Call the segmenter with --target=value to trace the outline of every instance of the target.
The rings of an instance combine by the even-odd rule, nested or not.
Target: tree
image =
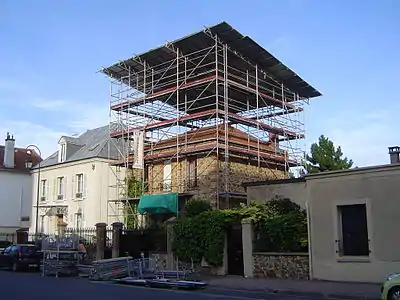
[[[306,168],[309,173],[317,173],[327,171],[350,169],[353,165],[353,161],[348,159],[347,157],[343,157],[343,153],[340,146],[336,148],[333,142],[323,135],[320,135],[318,143],[311,144],[311,155],[306,155]]]

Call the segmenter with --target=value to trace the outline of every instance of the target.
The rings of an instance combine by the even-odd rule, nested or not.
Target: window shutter
[[[87,175],[85,174],[83,174],[83,198],[87,198]]]
[[[71,183],[71,200],[75,199],[75,178],[76,177],[72,176]]]
[[[58,179],[57,177],[54,179],[53,180],[52,195],[53,199],[51,200],[57,200],[58,188]]]
[[[47,199],[45,200],[49,201],[50,199],[49,189],[50,181],[48,180],[46,180],[45,185],[45,196]]]
[[[67,192],[66,194],[67,188],[67,178],[68,177],[64,176],[63,181],[62,192],[64,200],[66,199],[67,195],[66,196]]]

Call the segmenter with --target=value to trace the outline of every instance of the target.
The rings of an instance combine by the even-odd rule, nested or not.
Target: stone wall
[[[231,192],[244,193],[246,192],[245,186],[244,188],[242,183],[247,182],[260,181],[276,179],[282,179],[287,178],[287,174],[283,171],[269,168],[265,167],[260,167],[244,163],[231,161],[229,164],[229,189]],[[221,162],[221,170],[222,168],[223,162]],[[220,184],[223,186],[223,183]]]
[[[306,253],[253,253],[253,274],[255,278],[279,279],[309,280],[309,255]]]
[[[154,252],[150,252],[152,253],[149,253],[149,257],[152,261],[154,267],[160,270],[168,270],[168,257],[167,253]],[[202,268],[201,264],[196,264],[186,263],[176,260],[174,260],[173,267],[172,271],[173,270],[183,270],[192,272],[197,273],[201,272]]]

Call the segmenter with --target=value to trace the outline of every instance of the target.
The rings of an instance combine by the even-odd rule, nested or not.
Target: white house
[[[59,150],[44,160],[40,165],[35,167],[33,171],[34,183],[34,189],[32,211],[32,225],[30,231],[35,233],[36,219],[38,213],[37,231],[50,234],[55,233],[60,222],[65,223],[72,228],[91,227],[100,222],[107,222],[108,211],[109,207],[108,200],[112,198],[117,199],[117,196],[109,195],[116,190],[109,187],[115,184],[116,177],[112,174],[116,171],[109,166],[110,158],[117,157],[116,148],[110,140],[108,125],[87,131],[78,137],[62,136],[59,141]],[[39,188],[39,198],[35,197]],[[37,200],[39,204],[38,209],[36,204]],[[38,188],[38,178],[40,183]]]
[[[30,225],[32,201],[32,180],[30,172],[25,163],[29,161],[35,164],[39,163],[41,159],[35,151],[28,149],[15,147],[15,141],[14,137],[7,133],[7,135],[4,146],[0,146],[0,203],[1,207],[0,212],[0,234],[14,233],[18,230],[28,229]]]

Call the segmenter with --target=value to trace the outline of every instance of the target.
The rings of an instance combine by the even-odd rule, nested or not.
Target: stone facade
[[[161,270],[168,270],[168,254],[166,253],[153,252],[149,254],[149,258],[152,260],[153,266],[155,268]],[[202,267],[200,264],[196,264],[186,263],[176,260],[174,260],[173,266],[172,270],[181,270],[188,271],[192,273],[199,273],[202,271]]]
[[[197,157],[197,186],[189,186],[188,181],[189,177],[188,170],[188,160],[183,158],[180,162],[171,161],[171,189],[166,192],[163,188],[163,177],[164,163],[160,162],[154,163],[148,167],[148,192],[152,194],[170,192],[189,193],[198,198],[211,201],[214,206],[216,205],[217,191],[224,191],[225,184],[224,179],[224,162],[220,159],[219,161],[216,156],[210,156],[206,157]],[[260,167],[243,162],[239,162],[229,161],[228,184],[228,188],[229,192],[238,193],[246,193],[245,188],[241,185],[245,182],[273,179],[281,179],[286,177],[285,172],[264,167]]]
[[[284,279],[305,280],[309,280],[309,255],[306,253],[253,253],[253,275],[255,278],[276,279]]]
[[[260,167],[243,162],[232,162],[232,160],[229,164],[229,190],[232,192],[241,193],[245,193],[246,191],[245,187],[243,187],[243,183],[246,182],[261,181],[275,179],[279,179],[288,178],[284,171],[268,168],[262,166]]]

